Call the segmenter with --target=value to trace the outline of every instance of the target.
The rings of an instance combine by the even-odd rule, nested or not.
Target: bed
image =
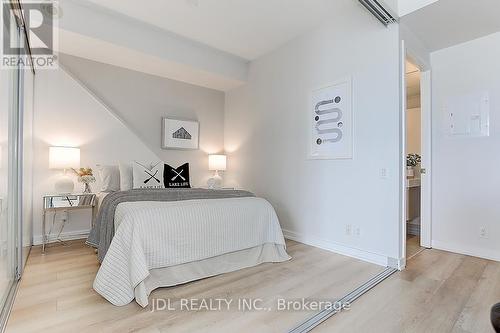
[[[267,262],[282,262],[290,259],[287,253],[284,238],[274,208],[264,199],[256,197],[251,192],[225,190],[181,189],[134,190],[110,193],[101,202],[96,223],[86,243],[98,248],[98,258],[101,263],[93,285],[94,289],[112,304],[119,306],[126,305],[134,300],[143,307],[147,307],[149,294],[155,289],[161,287],[170,287],[196,280],[253,266]]]

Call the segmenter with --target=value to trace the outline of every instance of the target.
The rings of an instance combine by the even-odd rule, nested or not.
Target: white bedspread
[[[150,270],[188,263],[267,244],[275,244],[285,247],[285,241],[275,212],[271,205],[264,199],[252,197],[238,198],[178,201],[174,202],[131,202],[119,204],[115,214],[115,223],[116,233],[94,281],[94,289],[114,305],[126,305],[134,299],[134,291],[150,274]]]

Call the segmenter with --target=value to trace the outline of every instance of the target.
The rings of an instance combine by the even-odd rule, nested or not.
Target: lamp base
[[[74,183],[72,179],[68,176],[66,175],[62,175],[55,183],[55,189],[58,194],[68,194],[73,192],[74,188]]]
[[[207,185],[209,189],[221,189],[222,187],[222,178],[217,172],[213,177],[209,178],[207,182]]]

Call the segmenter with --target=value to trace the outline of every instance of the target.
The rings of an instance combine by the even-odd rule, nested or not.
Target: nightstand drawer
[[[52,209],[90,208],[96,205],[96,194],[71,194],[69,195],[53,195],[43,196],[44,204],[43,206],[45,210]]]

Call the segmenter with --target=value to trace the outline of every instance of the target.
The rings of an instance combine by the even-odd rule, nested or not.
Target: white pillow
[[[114,165],[97,165],[98,177],[101,183],[101,187],[100,192],[111,192],[120,190],[120,171],[118,166]]]
[[[121,191],[125,191],[130,190],[133,188],[133,172],[132,165],[130,164],[124,164],[120,162],[119,164],[120,178],[120,187]]]
[[[163,176],[163,172],[164,166],[163,162],[152,163],[151,165],[142,163],[135,161],[133,164],[133,189],[142,188],[164,188]]]

